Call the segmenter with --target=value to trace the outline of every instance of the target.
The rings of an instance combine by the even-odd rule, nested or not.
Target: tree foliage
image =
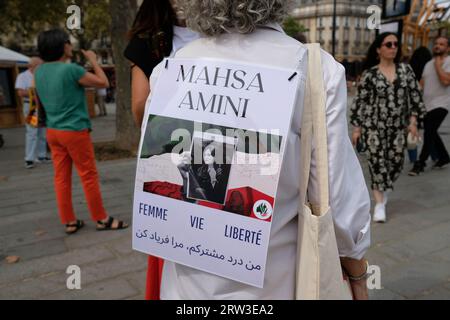
[[[41,0],[37,1],[23,0],[0,0],[0,29],[2,33],[9,34],[14,33],[19,35],[24,38],[32,38],[38,31],[43,29],[46,25],[56,25],[65,19],[67,6],[65,0]]]
[[[309,30],[297,21],[294,17],[290,16],[285,19],[285,20],[283,24],[283,28],[288,35],[292,37],[296,36],[299,33],[303,33]]]
[[[0,32],[17,41],[34,39],[41,31],[56,27],[66,28],[66,23],[71,14],[66,13],[69,5],[77,5],[81,10],[81,30],[72,30],[71,34],[78,39],[81,48],[90,49],[94,40],[107,36],[111,36],[115,65],[117,86],[116,91],[117,113],[117,129],[116,144],[119,148],[128,149],[135,149],[139,140],[139,130],[134,126],[130,104],[131,98],[129,64],[123,56],[123,52],[128,42],[127,35],[135,16],[137,9],[137,0],[0,0]]]
[[[87,49],[91,47],[93,41],[100,38],[104,35],[109,35],[111,28],[111,16],[109,13],[109,0],[84,0],[68,1],[64,1],[78,5],[82,11],[82,19],[81,32],[74,30],[72,33],[74,37],[78,38],[81,46]]]
[[[111,17],[109,13],[109,0],[41,0],[37,1],[27,0],[0,0],[0,29],[3,34],[18,34],[23,39],[31,40],[41,31],[55,27],[65,27],[68,17],[67,8],[71,5],[76,5],[80,7],[82,16],[82,21],[81,31],[75,29],[70,33],[80,41],[84,47],[89,48],[93,40],[100,38],[104,34],[109,33],[111,25]]]

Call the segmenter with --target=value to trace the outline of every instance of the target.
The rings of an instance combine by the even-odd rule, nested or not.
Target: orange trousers
[[[160,291],[164,264],[164,260],[153,256],[149,256],[148,259],[147,280],[146,283],[146,293],[145,300],[160,300]]]
[[[80,131],[66,131],[51,129],[47,129],[47,140],[51,150],[52,157],[54,168],[54,180],[58,209],[61,221],[64,225],[76,220],[72,202],[72,168],[74,164],[80,177],[90,213],[93,221],[99,221],[107,218],[107,214],[104,208],[99,185],[99,177],[97,172],[93,145],[88,130]]]

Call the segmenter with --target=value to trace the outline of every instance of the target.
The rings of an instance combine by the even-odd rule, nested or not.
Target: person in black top
[[[174,37],[173,27],[177,22],[177,17],[174,9],[169,0],[144,0],[138,12],[131,30],[129,33],[130,42],[124,53],[125,57],[132,63],[131,69],[132,85],[132,110],[137,127],[141,126],[144,115],[146,101],[150,92],[149,79],[153,70],[165,57],[170,55],[172,49],[173,35]]]

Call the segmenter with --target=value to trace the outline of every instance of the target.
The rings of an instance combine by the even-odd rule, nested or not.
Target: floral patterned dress
[[[372,189],[382,191],[393,189],[393,184],[398,178],[403,168],[405,151],[406,147],[409,121],[410,116],[416,116],[420,123],[426,112],[418,82],[411,67],[405,64],[396,64],[396,79],[391,83],[382,73],[376,65],[365,72],[358,87],[358,93],[353,102],[350,113],[351,125],[362,128],[361,139],[362,150],[367,154],[372,183]]]

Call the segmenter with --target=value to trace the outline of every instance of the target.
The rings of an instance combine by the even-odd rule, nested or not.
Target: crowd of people
[[[424,47],[417,49],[409,64],[401,62],[401,46],[398,34],[387,32],[379,35],[370,47],[350,112],[351,140],[348,131],[345,69],[330,55],[322,50],[323,78],[325,86],[330,179],[329,192],[342,266],[349,277],[354,299],[367,299],[367,266],[364,256],[370,245],[370,199],[355,149],[367,156],[374,202],[373,222],[386,222],[388,197],[403,169],[407,149],[413,166],[408,175],[416,176],[424,172],[428,158],[434,159],[433,169],[441,169],[450,163],[449,155],[438,131],[447,114],[450,103],[450,74],[449,39],[442,36],[435,40],[432,54]],[[232,59],[239,62],[294,69],[307,54],[304,44],[286,35],[279,25],[289,11],[284,0],[250,1],[246,0],[196,1],[184,0],[182,6],[175,0],[144,0],[129,34],[129,44],[123,55],[130,61],[132,101],[131,108],[138,129],[142,127],[149,97],[160,73],[160,63],[166,57],[205,59]],[[109,216],[103,205],[91,136],[91,124],[86,103],[85,87],[99,88],[98,97],[101,116],[107,114],[104,101],[109,82],[93,51],[81,51],[94,72],[89,72],[71,61],[73,50],[69,35],[59,28],[41,33],[38,40],[39,58],[32,58],[28,70],[17,78],[16,89],[23,102],[25,118],[30,114],[30,88],[35,88],[45,115],[46,129],[26,124],[25,168],[33,168],[36,163],[53,162],[55,190],[59,215],[67,234],[74,234],[84,226],[84,222],[77,219],[73,208],[71,190],[73,164],[81,178],[91,217],[99,231],[125,229],[129,224]],[[295,257],[297,242],[297,220],[299,196],[292,188],[299,189],[300,166],[298,162],[301,145],[301,120],[302,100],[296,105],[280,180],[278,209],[273,221],[269,247],[265,285],[263,290],[149,256],[147,298],[180,299],[294,299]],[[211,164],[207,171],[198,173],[215,182],[205,191],[212,199],[219,170]],[[317,182],[312,177],[309,186],[311,202],[317,197]],[[420,154],[414,151],[420,139],[423,128],[423,145]]]

